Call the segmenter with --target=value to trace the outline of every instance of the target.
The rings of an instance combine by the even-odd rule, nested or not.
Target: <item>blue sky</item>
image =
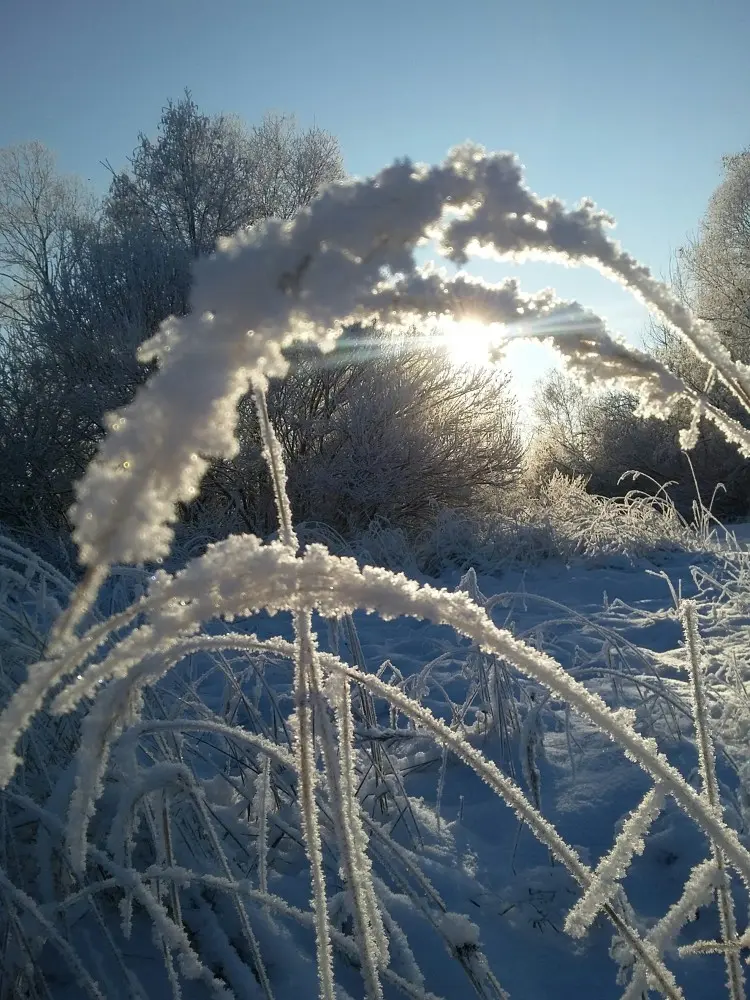
[[[202,110],[236,112],[251,123],[270,110],[295,113],[303,124],[316,122],[339,136],[350,173],[368,174],[399,155],[434,162],[451,146],[469,137],[493,149],[513,149],[525,163],[532,188],[573,201],[587,194],[618,218],[617,237],[658,274],[667,275],[671,254],[696,226],[721,172],[721,156],[750,145],[747,102],[750,91],[750,3],[746,0],[632,0],[628,5],[607,0],[380,0],[264,0],[1,0],[0,27],[0,146],[37,138],[58,153],[60,167],[104,186],[103,158],[122,166],[140,130],[153,133],[164,101],[188,86]],[[635,339],[645,322],[640,308],[596,275],[536,265],[521,270],[527,289],[551,284],[607,315],[613,326]],[[494,279],[507,270],[484,262],[471,270]]]

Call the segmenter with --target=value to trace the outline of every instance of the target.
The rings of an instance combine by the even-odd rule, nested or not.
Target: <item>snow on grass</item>
[[[579,894],[576,886],[481,782],[449,755],[443,780],[440,827],[435,812],[442,757],[430,740],[390,717],[386,704],[375,702],[376,727],[410,801],[408,814],[393,783],[364,772],[360,796],[371,822],[392,829],[392,840],[414,856],[442,902],[425,923],[402,884],[391,885],[388,907],[431,991],[449,999],[467,994],[467,970],[453,958],[460,951],[470,971],[475,948],[510,995],[538,999],[551,995],[620,996],[610,969],[611,932],[598,922],[587,939],[573,947],[563,925]],[[501,576],[479,575],[472,589],[477,598],[491,605],[494,619],[533,644],[546,649],[616,707],[636,708],[641,724],[667,745],[670,758],[688,773],[698,764],[691,738],[687,679],[675,665],[681,661],[679,622],[670,609],[670,593],[661,571],[686,594],[711,597],[704,574],[730,585],[738,570],[737,556],[726,568],[711,554],[655,552],[652,561],[634,565],[549,561],[543,567],[509,569]],[[543,811],[592,867],[611,850],[613,831],[648,790],[644,776],[589,724],[566,713],[563,704],[548,701],[543,710],[538,757]],[[502,742],[491,725],[491,706],[475,677],[466,676],[471,647],[444,627],[402,618],[389,623],[355,613],[354,620],[366,669],[374,671],[386,662],[438,717],[451,721],[458,706],[471,702],[461,722],[472,744],[522,782],[520,723],[531,711],[530,691],[515,672],[509,681],[520,727]],[[640,864],[632,868],[626,884],[629,899],[647,925],[679,900],[682,882],[703,857],[701,840],[674,807],[655,822]],[[159,687],[161,703],[178,707],[183,718],[197,709],[247,724],[241,695],[260,683],[245,659],[229,658],[237,690],[209,653],[199,653]],[[182,745],[226,834],[247,841],[248,861],[261,879],[253,835],[264,768],[248,781],[215,764],[206,771],[208,744],[191,742],[191,728],[174,719]],[[310,938],[299,927],[257,931],[280,1000],[301,988],[312,994],[316,977]],[[278,853],[286,814],[274,808],[265,815],[267,891],[305,908],[304,868],[292,842]],[[671,964],[689,996],[709,996],[721,981],[721,959],[688,957]],[[284,708],[291,697],[291,674],[271,656],[263,666],[264,681]],[[136,915],[134,944],[118,942],[127,961],[147,984],[143,955],[149,950]],[[262,637],[278,633],[278,624],[262,617],[234,622],[233,630]],[[287,954],[283,935],[292,933],[302,951],[298,971],[283,973],[276,955]],[[716,624],[718,649],[707,646],[711,664],[718,660],[722,643],[739,644],[734,617],[726,636]],[[720,758],[720,774],[734,801],[741,792],[734,770]],[[82,921],[93,943],[101,933],[84,908]],[[253,694],[267,719],[273,716],[267,694]],[[357,997],[356,974],[338,972]],[[125,776],[122,760],[112,773],[113,789]],[[410,965],[392,945],[394,968]],[[471,929],[471,936],[455,944],[459,928]],[[166,721],[154,720],[153,731],[169,732]],[[145,992],[149,1000],[163,994],[161,985]],[[711,907],[703,907],[701,921],[712,923]],[[64,975],[55,996],[67,998]],[[449,573],[444,582],[455,588],[461,581]],[[733,679],[735,715],[740,693]],[[550,960],[528,961],[530,952]],[[367,734],[360,721],[359,747]],[[200,738],[212,732],[208,719]],[[729,816],[739,830],[743,819]]]

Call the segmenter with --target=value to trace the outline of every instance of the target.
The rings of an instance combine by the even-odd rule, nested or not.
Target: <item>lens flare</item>
[[[458,367],[468,366],[485,367],[493,362],[493,352],[508,336],[507,328],[498,324],[487,325],[471,318],[465,318],[457,321],[449,320],[442,321],[438,333],[438,344],[445,352],[449,360]]]

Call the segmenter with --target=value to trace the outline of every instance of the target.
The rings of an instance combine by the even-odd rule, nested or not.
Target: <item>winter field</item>
[[[580,894],[574,880],[474,773],[378,698],[366,723],[355,699],[358,793],[370,834],[374,871],[389,914],[392,966],[409,983],[393,995],[461,997],[499,995],[496,981],[513,997],[620,997],[630,973],[631,956],[600,916],[582,941],[566,933],[565,920]],[[565,669],[614,708],[634,708],[639,731],[654,736],[670,760],[696,788],[700,783],[687,659],[675,594],[695,598],[704,645],[705,683],[727,823],[742,837],[749,821],[746,788],[748,704],[745,657],[750,620],[743,599],[748,569],[740,525],[737,544],[719,528],[713,537],[649,551],[646,533],[638,556],[617,551],[615,541],[598,551],[535,565],[510,562],[490,575],[448,569],[440,582],[449,590],[465,591],[511,634],[555,656]],[[139,762],[115,753],[104,798],[89,836],[140,871],[179,866],[221,879],[222,864],[200,826],[210,827],[232,876],[257,894],[248,911],[276,997],[313,996],[317,992],[313,935],[303,921],[259,905],[260,865],[270,894],[305,911],[310,884],[291,776],[282,770],[265,776],[254,752],[221,726],[264,735],[289,751],[288,716],[294,699],[290,666],[279,655],[193,652],[145,698],[143,719],[191,719],[198,728],[181,732],[179,742],[155,737],[143,722]],[[402,617],[389,623],[360,613],[339,621],[315,621],[321,646],[417,698],[516,782],[591,868],[610,851],[617,831],[648,790],[648,779],[613,742],[499,657],[485,656],[449,628]],[[135,903],[129,938],[117,924],[115,899],[106,868],[88,881],[99,911],[63,866],[59,842],[37,826],[27,795],[64,824],[73,781],[70,752],[77,720],[41,721],[29,731],[25,769],[4,800],[6,868],[53,920],[107,997],[167,997],[170,984],[146,914]],[[651,826],[644,850],[623,882],[631,917],[645,938],[679,899],[692,869],[706,858],[707,840],[679,810],[669,802]],[[16,665],[33,658],[68,587],[53,572],[6,548],[2,563],[21,572],[3,576],[4,680],[13,682]],[[199,883],[183,890],[182,914],[198,952],[237,997],[262,995],[230,901]],[[34,955],[35,975],[24,987],[62,1000],[83,995],[80,976],[19,900],[17,936],[6,937],[5,975]],[[687,997],[718,996],[724,977],[721,955],[678,956],[677,947],[722,934],[709,898],[696,901],[696,918],[669,935],[665,955]],[[103,616],[149,582],[144,576],[119,572],[103,589],[98,605]],[[289,615],[282,622],[260,615],[234,622],[231,629],[247,636],[294,638]],[[330,845],[331,921],[341,934],[351,934],[351,920]],[[337,979],[351,997],[362,995],[355,965],[344,951],[335,961]],[[166,802],[174,812],[171,839],[165,842],[161,820]],[[210,996],[207,983],[188,983],[184,997]],[[265,860],[260,861],[259,831],[265,826]],[[261,821],[264,779],[271,794]],[[213,636],[230,631],[217,623],[206,631]]]
[[[414,326],[461,310],[478,321],[548,338],[582,380],[611,380],[642,393],[642,411],[659,419],[685,406],[684,448],[693,447],[703,417],[749,454],[750,432],[653,359],[612,337],[600,319],[549,292],[525,297],[514,280],[495,285],[415,266],[413,249],[428,236],[459,266],[479,247],[501,257],[532,256],[595,267],[627,287],[676,330],[740,403],[750,403],[750,378],[713,333],[608,236],[610,220],[586,201],[573,210],[529,192],[514,158],[463,146],[435,169],[397,163],[372,181],[335,184],[290,223],[271,223],[224,241],[215,255],[196,263],[189,315],[165,321],[140,355],[160,361],[146,388],[109,420],[109,432],[78,488],[74,517],[83,577],[74,582],[9,540],[0,542],[3,711],[0,717],[1,893],[0,997],[275,998],[596,998],[743,998],[750,871],[748,843],[748,557],[741,527],[733,536],[698,505],[691,527],[662,499],[598,500],[568,481],[553,481],[547,501],[478,533],[448,518],[417,553],[381,526],[349,549],[319,526],[292,524],[283,459],[266,407],[267,379],[285,375],[283,349],[299,338],[330,348],[341,328],[356,319]],[[279,515],[275,541],[237,534],[191,557],[172,549],[175,502],[193,497],[210,459],[234,454],[237,402],[252,388]]]

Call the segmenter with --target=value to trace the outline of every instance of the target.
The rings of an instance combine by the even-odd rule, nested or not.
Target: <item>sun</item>
[[[515,334],[512,327],[499,324],[486,325],[474,319],[451,320],[445,319],[436,331],[440,341],[440,349],[444,351],[448,362],[457,368],[467,367],[484,369],[495,365],[512,380],[512,391],[521,408],[521,413],[528,416],[538,381],[546,371],[561,368],[561,358],[551,346],[539,339]]]
[[[492,351],[504,338],[504,327],[499,324],[487,325],[477,320],[467,318],[460,320],[443,320],[438,331],[441,346],[445,351],[450,362],[457,367],[486,367],[492,364]]]

